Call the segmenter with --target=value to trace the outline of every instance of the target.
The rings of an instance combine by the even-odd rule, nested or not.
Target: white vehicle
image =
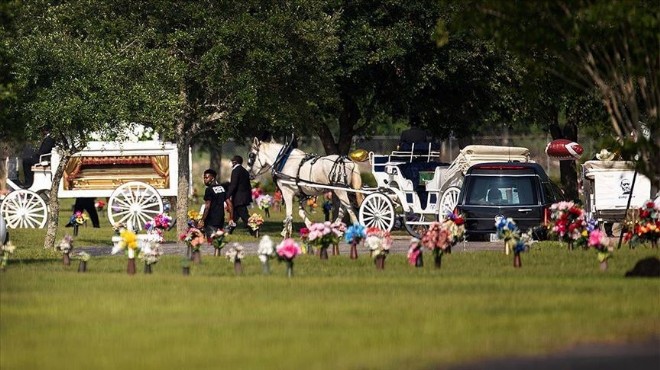
[[[645,201],[651,199],[651,182],[647,177],[634,171],[634,163],[625,161],[593,160],[585,162],[582,166],[582,176],[584,193],[586,201],[585,208],[588,216],[601,222],[605,221],[612,222],[622,222],[626,216],[626,209],[630,200],[629,208],[639,208],[643,206]]]
[[[439,157],[439,152],[433,150],[430,143],[421,148],[412,147],[410,151],[394,151],[387,155],[369,154],[371,169],[377,183],[378,188],[365,197],[358,212],[359,222],[369,227],[373,226],[386,230],[391,230],[399,218],[411,235],[419,238],[425,233],[431,222],[438,221],[454,210],[457,204],[461,187],[466,171],[474,164],[489,162],[531,162],[528,148],[475,145],[465,146],[450,165],[434,161]]]
[[[82,197],[109,198],[107,206],[108,219],[112,224],[121,223],[136,230],[141,229],[144,223],[163,211],[162,197],[173,197],[177,195],[178,168],[178,155],[175,144],[166,142],[154,141],[124,142],[108,142],[92,141],[81,151],[72,156],[64,170],[58,189],[58,198],[75,198]],[[38,164],[32,167],[34,175],[34,184],[28,189],[23,189],[8,179],[7,184],[12,191],[1,201],[0,209],[8,228],[43,228],[46,224],[48,216],[46,200],[52,185],[52,172],[59,166],[60,158],[56,148],[48,155],[43,155]]]

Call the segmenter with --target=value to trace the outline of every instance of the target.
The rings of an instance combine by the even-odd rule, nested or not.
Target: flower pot
[[[599,267],[601,271],[606,271],[608,268],[608,260],[605,260],[600,262]]]
[[[145,263],[144,266],[144,273],[147,274],[152,274],[152,265],[147,263]]]
[[[242,271],[243,272],[241,260],[238,260],[238,259],[234,261],[234,270],[236,275],[242,275]]]
[[[385,255],[377,255],[374,262],[377,270],[384,270],[385,264]]]
[[[569,240],[567,243],[567,246],[568,250],[573,250],[574,248],[574,242],[573,240]]]
[[[515,268],[519,268],[522,267],[521,258],[520,253],[518,252],[516,253],[514,253],[513,267]]]
[[[338,255],[340,255],[339,248],[338,244],[333,244],[333,250],[332,252],[333,256]]]
[[[127,274],[132,275],[134,275],[136,272],[136,266],[135,259],[133,258],[129,258],[127,264]]]
[[[350,248],[350,259],[358,259],[357,244],[358,243],[352,242]]]
[[[76,236],[78,235],[79,227],[79,226],[77,223],[73,225],[73,235]]]
[[[219,248],[214,248],[214,256],[219,257],[217,256],[221,256],[221,249]]]
[[[305,244],[307,249],[307,254],[314,255],[315,253],[314,248],[308,243]]]
[[[423,262],[423,254],[421,250],[420,251],[416,257],[415,260],[415,267],[423,267],[424,263]]]
[[[79,261],[78,271],[79,273],[83,273],[87,271],[86,270],[87,263],[88,262],[80,260],[82,261]]]
[[[320,249],[319,256],[320,254],[320,259],[325,260],[329,259],[328,258],[328,254],[327,247],[321,247]]]
[[[440,269],[442,265],[442,253],[438,253],[438,254],[434,256],[434,265],[436,269]]]
[[[255,238],[259,238],[259,229],[255,229],[257,230],[254,230],[254,234]]]
[[[656,238],[657,239],[652,239],[651,242],[651,248],[656,249],[658,249],[658,239]]]
[[[71,264],[70,259],[69,253],[63,253],[63,265],[68,266]]]
[[[288,260],[286,261],[287,269],[286,273],[288,278],[292,278],[293,276],[293,260]]]
[[[270,273],[270,267],[268,259],[266,259],[266,261],[262,263],[262,273],[265,275],[269,275]]]
[[[190,259],[192,259],[192,247],[189,245],[187,245],[186,253],[186,257]]]
[[[183,266],[182,269],[182,273],[185,277],[186,276],[190,275],[190,267],[188,266]]]
[[[192,254],[191,259],[193,263],[198,264],[202,263],[201,262],[201,254],[199,250],[196,250],[192,252]]]

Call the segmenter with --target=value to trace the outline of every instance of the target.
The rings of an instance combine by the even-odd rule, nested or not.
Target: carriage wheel
[[[441,217],[446,217],[447,213],[453,213],[457,205],[460,193],[460,188],[456,187],[449,187],[444,191],[440,200],[440,213]]]
[[[112,225],[119,223],[124,224],[127,228],[131,228],[136,231],[141,230],[146,222],[163,212],[163,204],[159,194],[152,186],[141,182],[129,182],[119,186],[112,194],[107,205],[108,218]]]
[[[48,217],[48,209],[46,203],[37,193],[27,190],[17,190],[7,195],[0,206],[0,210],[8,228],[43,228],[46,224]]]
[[[412,236],[421,240],[423,236],[428,230],[431,222],[437,221],[437,215],[423,214],[411,214],[413,213],[407,215],[403,218],[405,227],[408,233]]]
[[[387,195],[380,193],[372,193],[365,197],[360,207],[358,216],[359,218],[359,222],[367,227],[376,227],[382,230],[389,231],[393,228],[395,219],[395,210],[394,205]]]

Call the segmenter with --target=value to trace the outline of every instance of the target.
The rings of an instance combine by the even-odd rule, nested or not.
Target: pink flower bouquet
[[[287,265],[287,276],[292,278],[293,274],[293,260],[297,255],[301,254],[301,250],[298,244],[291,238],[287,238],[282,241],[276,248],[276,253],[278,257],[281,261],[285,261]]]

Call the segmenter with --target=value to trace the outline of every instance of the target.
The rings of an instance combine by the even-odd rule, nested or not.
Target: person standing
[[[247,208],[252,201],[252,192],[249,174],[247,170],[242,165],[244,159],[240,156],[236,155],[231,159],[232,169],[230,180],[229,188],[227,191],[229,199],[230,198],[233,205],[233,214],[232,221],[228,228],[230,235],[236,227],[236,221],[240,218],[243,222],[245,227],[249,229],[248,224],[248,219],[249,217]]]
[[[217,173],[212,169],[206,169],[203,174],[203,180],[206,187],[203,200],[205,201],[203,215],[198,223],[198,227],[203,230],[207,238],[210,238],[213,233],[219,229],[224,229],[224,221],[225,203],[227,203],[227,209],[229,213],[229,218],[232,219],[232,210],[231,201],[228,199],[225,187],[219,184],[216,179]]]

